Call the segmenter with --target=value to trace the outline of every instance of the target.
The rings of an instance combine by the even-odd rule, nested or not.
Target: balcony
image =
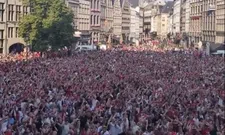
[[[216,6],[211,4],[208,6],[208,11],[215,11],[216,10]]]
[[[202,15],[199,13],[198,14],[194,14],[190,15],[190,18],[193,19],[200,19]]]
[[[91,9],[91,12],[100,12],[100,9]]]

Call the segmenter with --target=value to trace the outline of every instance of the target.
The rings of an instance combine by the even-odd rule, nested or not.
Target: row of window
[[[215,36],[203,36],[203,41],[209,41],[214,42],[215,40]]]
[[[4,40],[4,30],[0,30],[0,48],[3,48]],[[0,51],[0,53],[1,53],[1,52]]]
[[[8,27],[8,32],[7,37],[10,38],[17,38],[18,36],[18,27]],[[4,39],[4,30],[0,30],[0,39]]]
[[[79,8],[79,13],[84,14],[90,14],[89,9],[87,8]]]
[[[203,11],[203,5],[199,5],[201,6],[192,6],[191,9],[191,14],[195,14],[200,13]]]
[[[91,0],[91,9],[100,9],[100,0]]]
[[[19,20],[21,16],[21,15],[25,15],[28,14],[28,7],[19,5],[8,5],[8,11],[7,15],[8,19],[6,20],[11,21],[19,21]],[[4,3],[0,3],[0,21],[4,21],[4,17],[5,9]]]
[[[82,31],[83,30],[89,30],[89,23],[85,22],[79,22],[79,24],[78,29]]]
[[[91,17],[90,24],[93,25],[99,25],[100,23],[100,19],[99,15],[91,15]]]
[[[224,9],[217,10],[219,9],[217,9],[216,13],[217,17],[219,15],[224,16],[225,14],[225,6],[224,4]]]
[[[7,34],[8,38],[13,38],[14,36],[14,31],[15,33],[15,37],[18,37],[18,27],[14,28],[13,27],[9,27],[8,30],[8,36]],[[5,39],[4,34],[4,30],[0,30],[0,54],[3,53],[4,39]]]
[[[223,43],[225,39],[224,33],[222,34],[221,35],[216,37],[216,42],[221,43]]]

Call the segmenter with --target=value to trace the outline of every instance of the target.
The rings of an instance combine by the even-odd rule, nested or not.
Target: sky
[[[139,0],[129,0],[132,5],[134,6],[138,6],[138,4]],[[172,0],[164,0],[167,1],[174,1]]]
[[[137,6],[138,6],[138,1],[140,0],[129,0],[132,5]],[[174,1],[172,0],[164,0],[167,1]]]

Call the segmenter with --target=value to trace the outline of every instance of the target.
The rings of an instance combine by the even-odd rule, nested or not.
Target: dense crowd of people
[[[129,48],[125,50],[117,50],[99,51],[78,53],[70,57],[39,58],[26,61],[5,62],[0,64],[0,134],[11,135],[210,135],[224,135],[225,131],[225,117],[224,113],[225,109],[224,102],[225,95],[224,88],[224,59],[221,57],[197,57],[189,52],[188,53],[167,51],[167,52],[152,51],[145,48]]]

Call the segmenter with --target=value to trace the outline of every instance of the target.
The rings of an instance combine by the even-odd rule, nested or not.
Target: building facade
[[[189,32],[190,18],[190,0],[185,0],[185,31],[187,35]]]
[[[199,43],[197,42],[202,41],[202,0],[190,0],[190,6],[191,10],[190,15],[190,24],[189,29],[190,27],[189,31],[190,30],[189,32],[190,40],[192,43]]]
[[[14,47],[17,46],[25,46],[26,44],[23,39],[18,37],[18,21],[20,20],[21,16],[28,14],[30,9],[28,8],[30,7],[23,6],[20,0],[0,0],[0,41],[0,54],[7,54],[12,52]]]
[[[120,0],[115,0],[113,4],[113,33],[115,36],[120,38],[122,35],[122,25],[121,27],[122,21],[122,13],[121,9]]]
[[[144,38],[144,27],[143,29],[144,25],[143,23],[145,22],[143,21],[144,17],[144,7],[136,7],[135,9],[136,11],[139,15],[139,39],[141,42]]]
[[[76,31],[78,28],[78,24],[79,24],[78,20],[80,19],[78,19],[79,11],[78,13],[79,9],[79,0],[67,0],[65,1],[67,6],[71,8],[74,14],[74,19],[73,17],[74,21],[73,20],[74,24],[73,24]]]
[[[81,42],[86,43],[84,44],[90,43],[91,38],[90,27],[90,4],[91,4],[89,0],[79,0],[78,16],[78,26],[76,31],[79,31],[80,33],[80,38]]]
[[[122,33],[123,41],[126,42],[129,40],[130,28],[130,20],[131,16],[130,9],[130,2],[129,4],[128,0],[121,0],[122,16]]]
[[[100,40],[101,26],[101,19],[100,21],[101,15],[101,1],[99,0],[91,0],[91,12],[90,17],[91,33],[91,44],[95,44],[93,43],[97,44]]]
[[[181,13],[180,24],[180,30],[182,34],[185,33],[185,29],[186,17],[186,0],[181,0],[181,8],[180,15]]]
[[[215,42],[218,43],[225,43],[225,1],[223,0],[217,0],[216,5],[216,38]]]
[[[130,40],[131,41],[136,43],[139,39],[139,13],[134,9],[136,8],[130,7],[131,15],[130,31],[130,36],[129,34]]]
[[[101,14],[100,18],[101,22],[101,26],[100,41],[102,42],[106,42],[106,31],[107,33],[106,27],[107,29],[106,24],[106,0],[101,0]]]
[[[161,8],[160,13],[158,16],[158,26],[157,30],[158,36],[162,39],[167,38],[167,34],[169,33],[168,29],[169,25],[169,19],[171,10],[172,12],[173,4],[175,4],[171,1],[167,1],[169,2],[165,2],[167,3]]]
[[[181,28],[180,23],[181,25],[181,18],[180,20],[181,16],[181,0],[174,0],[174,4],[173,15],[173,29],[172,33],[175,34],[180,33],[181,32]]]
[[[144,35],[146,40],[150,38],[151,26],[151,21],[152,13],[151,15],[152,8],[152,4],[149,3],[144,9],[144,20],[143,24],[144,26],[143,25],[144,29],[143,27],[144,31]]]
[[[203,0],[202,3],[201,8],[198,10],[202,11],[202,41],[207,42],[215,42],[216,38],[216,26],[215,28],[216,24],[216,0]]]
[[[113,0],[106,0],[106,27],[109,28],[107,29],[112,31],[113,27]]]

